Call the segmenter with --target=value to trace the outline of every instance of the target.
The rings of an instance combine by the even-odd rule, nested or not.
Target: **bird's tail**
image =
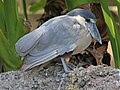
[[[50,52],[49,53],[37,58],[36,60],[32,60],[34,61],[30,63],[24,63],[21,69],[24,71],[30,69],[34,67],[45,63],[55,58],[60,55],[57,51],[56,53],[56,50],[54,50]]]

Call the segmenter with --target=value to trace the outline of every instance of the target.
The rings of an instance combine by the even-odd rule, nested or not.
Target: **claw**
[[[67,68],[68,67],[72,70],[77,67],[73,64],[69,62],[67,62],[66,66],[67,64]]]

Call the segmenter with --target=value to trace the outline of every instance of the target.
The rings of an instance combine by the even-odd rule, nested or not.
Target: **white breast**
[[[92,42],[92,38],[89,31],[87,30],[82,29],[80,33],[80,37],[77,41],[76,43],[77,47],[75,49],[73,53],[73,55],[76,54],[83,52],[91,43]]]

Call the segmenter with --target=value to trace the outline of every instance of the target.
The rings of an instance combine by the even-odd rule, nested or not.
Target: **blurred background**
[[[34,12],[30,11],[30,7],[35,3],[40,1],[42,0],[26,0],[26,6],[27,4],[26,8],[27,7],[28,18],[32,26],[31,29],[32,30],[36,28],[38,24],[37,20],[41,17],[41,14],[42,16],[45,12],[44,8],[41,8],[37,10]],[[107,0],[107,1],[109,5],[110,10],[113,11],[117,16],[117,7],[115,5],[115,0]],[[17,0],[17,1],[19,8],[19,13],[22,17],[23,15],[23,11],[24,13],[23,8],[22,0]],[[56,0],[47,0],[50,1],[58,1]],[[61,0],[59,1],[63,1],[65,0]]]

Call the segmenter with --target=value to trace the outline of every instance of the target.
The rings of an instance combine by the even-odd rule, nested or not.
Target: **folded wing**
[[[16,49],[18,53],[20,56],[24,56],[24,61],[23,70],[27,70],[28,69],[39,65],[49,61],[60,55],[62,55],[67,52],[73,51],[76,47],[76,42],[79,38],[80,33],[80,29],[81,27],[75,19],[71,17],[61,16],[63,17],[59,16],[61,17],[57,17],[57,19],[50,19],[53,21],[48,21],[41,26],[36,30],[26,35],[19,40],[18,41],[16,44]]]

